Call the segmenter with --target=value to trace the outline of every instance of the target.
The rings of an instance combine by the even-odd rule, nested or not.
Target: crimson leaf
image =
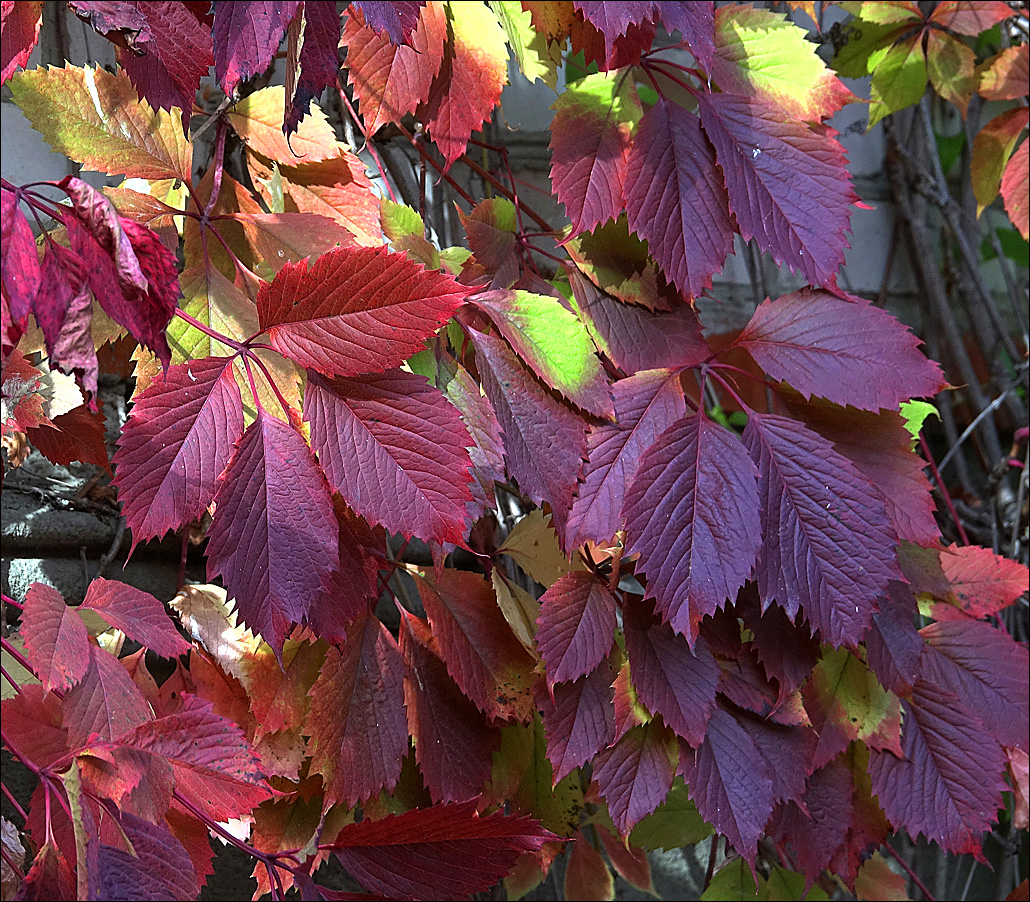
[[[353,5],[360,10],[370,27],[379,32],[386,32],[394,44],[407,43],[419,19],[421,9],[425,4],[425,0],[395,0],[395,2],[380,2],[380,0],[354,0]]]
[[[35,582],[29,588],[25,596],[22,628],[25,639],[25,648],[28,659],[46,689],[68,690],[85,676],[91,657],[89,638],[85,625],[74,609],[68,606],[58,591],[40,582]]]
[[[191,646],[176,630],[163,604],[151,594],[126,584],[97,577],[90,584],[81,607],[96,611],[111,625],[123,631],[127,637],[144,645],[163,657],[176,657],[189,651]]]
[[[16,344],[24,328],[26,318],[31,309],[40,285],[41,275],[40,263],[33,233],[25,215],[19,206],[16,191],[0,190],[0,203],[2,207],[2,231],[0,235],[0,260],[2,264],[2,283],[10,304],[10,312],[13,323],[3,335],[4,353]]]
[[[215,5],[213,33],[215,72],[219,84],[227,96],[235,98],[240,82],[263,72],[273,60],[281,40],[300,5],[299,0],[288,0],[273,4],[251,0],[236,1]]]
[[[715,52],[714,29],[714,4],[708,0],[693,0],[693,2],[669,2],[669,0],[657,0],[654,5],[659,11],[663,23],[668,31],[678,30],[683,38],[687,41],[694,55],[705,68],[710,71]]]
[[[38,39],[43,3],[38,0],[31,2],[6,2],[3,5],[1,30],[2,36],[2,55],[0,55],[0,82],[5,82],[13,75],[17,68],[25,66]]]
[[[605,583],[592,572],[574,571],[561,577],[541,596],[536,643],[546,667],[548,686],[577,679],[595,670],[613,646],[616,621],[616,606],[614,597]]]
[[[83,745],[94,732],[103,740],[109,740],[153,719],[150,707],[142,692],[116,657],[94,646],[90,646],[90,662],[83,679],[69,691],[64,700],[64,723],[73,746]]]
[[[632,25],[640,25],[653,16],[655,4],[650,0],[628,0],[628,2],[610,3],[597,0],[573,0],[574,7],[582,12],[586,20],[594,25],[605,36],[606,52],[610,55],[617,38],[626,35]]]

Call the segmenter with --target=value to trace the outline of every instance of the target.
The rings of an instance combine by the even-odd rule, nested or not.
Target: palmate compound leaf
[[[137,397],[113,459],[116,473],[113,482],[117,488],[124,515],[133,535],[133,546],[181,527],[199,517],[214,496],[220,475],[229,461],[233,446],[243,434],[243,401],[233,375],[232,358],[212,357],[172,366],[163,379],[159,378]]]
[[[285,265],[270,284],[261,287],[257,301],[261,327],[274,348],[297,363],[327,375],[350,376],[383,372],[402,363],[457,310],[470,290],[443,273],[428,271],[402,254],[379,248],[337,248],[322,255],[309,266],[306,261]]]
[[[252,0],[221,4],[215,7],[213,30],[215,72],[219,84],[227,96],[235,97],[240,82],[263,72],[273,60],[288,26],[298,11],[299,1],[293,0],[271,4]]]
[[[668,427],[685,414],[686,408],[678,373],[657,369],[637,373],[612,385],[616,417],[615,423],[605,422],[591,426],[587,441],[587,459],[568,521],[568,545],[574,547],[586,541],[605,542],[623,526],[621,514],[626,492],[643,454]]]
[[[643,117],[628,154],[624,190],[625,204],[630,228],[647,241],[652,255],[670,281],[688,296],[695,297],[711,285],[712,276],[721,269],[728,253],[732,250],[734,230],[727,205],[727,195],[711,144],[702,131],[697,116],[675,103],[660,99]]]
[[[638,568],[647,578],[647,597],[653,597],[664,620],[693,643],[700,620],[733,598],[751,573],[761,540],[757,470],[735,435],[700,412],[684,418],[663,432],[642,458],[623,505],[629,553],[640,553]]]
[[[802,272],[810,284],[829,284],[844,260],[850,217],[850,205],[857,200],[846,168],[845,150],[834,138],[799,121],[785,118],[780,108],[754,97],[708,92],[698,94],[699,110],[705,133],[714,146],[717,160],[726,180],[730,208],[746,241],[754,237],[760,248],[769,252],[776,261]]]
[[[849,405],[863,410],[896,409],[900,403],[916,396],[932,396],[946,386],[939,366],[918,351],[920,341],[894,317],[862,299],[844,300],[822,290],[805,289],[762,303],[734,344],[747,349],[761,368],[776,380],[788,382],[807,399],[814,394],[840,405]]]
[[[512,817],[497,813],[484,817],[477,815],[475,799],[454,804],[440,804],[373,821],[368,820],[344,826],[333,844],[333,849],[348,873],[369,891],[390,898],[409,900],[444,900],[461,898],[487,889],[509,872],[520,855],[527,852],[538,852],[545,842],[559,839],[530,816]]]
[[[1001,791],[1006,788],[1002,778],[1006,757],[995,739],[984,728],[982,721],[969,711],[952,692],[921,679],[917,681],[910,700],[904,700],[903,759],[888,751],[870,751],[869,772],[874,792],[894,829],[906,829],[913,838],[921,834],[954,854],[981,854],[982,833],[989,828],[1002,804]]]
[[[548,685],[552,690],[556,683],[573,681],[594,671],[610,651],[615,638],[616,616],[616,602],[606,583],[590,571],[578,571],[564,575],[541,596],[536,643],[546,668]]]
[[[371,522],[381,524],[386,530],[437,542],[463,542],[469,529],[468,506],[473,497],[469,488],[471,461],[467,448],[473,444],[456,408],[423,377],[397,369],[383,374],[353,378],[328,379],[310,371],[305,397],[305,418],[311,425],[311,442],[330,485],[343,496],[351,508]]]
[[[46,689],[68,690],[85,676],[91,657],[89,638],[86,627],[74,608],[69,607],[56,589],[36,581],[29,588],[25,597],[22,624],[26,656]]]
[[[327,483],[303,437],[293,428],[260,408],[256,420],[238,440],[215,497],[216,510],[209,534],[207,569],[210,578],[220,574],[245,623],[261,635],[278,655],[293,623],[301,623],[323,596],[323,582],[337,566],[339,531]]]
[[[346,641],[337,648],[330,647],[322,671],[310,691],[311,707],[304,730],[310,736],[311,772],[323,775],[326,805],[339,803],[351,807],[383,790],[392,791],[397,782],[408,746],[408,733],[403,703],[404,662],[396,641],[376,617],[368,613],[348,627]]]
[[[872,485],[848,459],[834,451],[827,441],[798,422],[780,416],[751,412],[743,439],[760,471],[761,518],[764,536],[756,570],[760,597],[766,605],[776,600],[793,619],[801,609],[813,628],[835,647],[856,645],[863,638],[879,598],[889,580],[901,578],[894,550],[895,539],[883,504]]]
[[[112,626],[123,631],[127,637],[146,646],[158,655],[171,658],[188,652],[191,646],[177,631],[162,602],[149,593],[123,583],[96,577],[89,585],[81,608],[96,611]]]
[[[627,70],[613,73],[594,73],[568,86],[554,104],[555,115],[551,125],[551,177],[555,194],[564,205],[571,221],[573,235],[589,230],[619,215],[623,208],[623,190],[631,132],[642,115],[640,100],[633,80]]]

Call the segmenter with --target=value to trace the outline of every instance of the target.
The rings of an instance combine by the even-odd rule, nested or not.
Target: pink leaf
[[[536,642],[546,667],[548,687],[553,687],[555,683],[575,680],[595,670],[612,648],[616,623],[615,599],[605,583],[592,572],[575,571],[559,578],[541,597]]]
[[[989,549],[973,546],[949,546],[940,552],[941,567],[959,604],[960,612],[956,610],[955,615],[977,618],[996,614],[1019,599],[1028,589],[1030,575],[1026,566],[994,554]],[[949,610],[943,604],[934,607],[935,619],[945,619],[940,615]]]
[[[602,794],[606,798],[613,821],[622,837],[628,836],[634,825],[657,808],[665,798],[672,785],[676,767],[677,746],[672,733],[657,720],[630,729],[614,746],[599,753],[595,760],[593,775]]]
[[[74,609],[68,606],[58,591],[42,583],[34,582],[25,595],[22,629],[25,640],[26,656],[47,690],[66,690],[82,680],[90,663],[91,655],[88,633],[83,622]]]
[[[471,460],[466,447],[473,444],[456,408],[421,376],[399,370],[357,379],[338,378],[329,380],[311,372],[305,396],[305,419],[311,423],[311,441],[329,482],[357,513],[393,532],[437,542],[463,542],[469,526],[467,504],[473,500],[469,487]]]
[[[300,3],[294,0],[271,4],[254,0],[232,2],[215,6],[213,33],[215,72],[219,84],[227,96],[235,97],[240,82],[262,73],[272,61],[289,24],[297,13]]]
[[[676,423],[664,432],[643,456],[623,506],[629,540],[627,547],[630,553],[640,552],[638,568],[647,578],[647,596],[656,598],[656,607],[674,630],[693,642],[701,618],[714,612],[734,596],[749,576],[761,541],[756,473],[737,437],[699,412]]]
[[[758,555],[757,580],[763,605],[776,600],[793,619],[801,608],[811,624],[830,644],[855,646],[863,636],[888,580],[901,577],[894,551],[894,540],[884,507],[871,484],[847,459],[835,452],[825,440],[796,421],[778,416],[751,412],[743,439],[760,470],[761,513],[765,541]]]
[[[133,544],[161,536],[169,529],[176,530],[200,516],[215,495],[219,477],[229,461],[233,446],[244,432],[242,397],[233,375],[233,359],[212,357],[171,367],[164,379],[158,378],[136,400],[114,456],[116,475],[113,481],[118,490],[126,522],[133,532]]]
[[[2,208],[2,236],[0,240],[3,286],[10,303],[10,312],[17,334],[5,335],[3,339],[5,344],[15,345],[24,328],[27,315],[31,311],[41,280],[41,269],[34,236],[27,220],[18,203],[16,192],[3,189],[0,193]]]
[[[230,598],[234,597],[243,620],[266,640],[279,655],[292,624],[301,623],[323,595],[323,580],[337,567],[339,532],[328,487],[307,444],[295,429],[259,409],[257,419],[237,443],[215,498],[216,511],[208,536],[208,576],[222,575]]]
[[[38,40],[43,3],[38,0],[31,2],[15,2],[4,0],[2,7],[2,16],[0,30],[2,37],[2,54],[0,54],[0,82],[6,82],[18,68],[25,66]]]
[[[127,637],[146,646],[159,655],[170,658],[186,653],[192,647],[177,631],[163,604],[151,594],[123,583],[97,577],[90,584],[81,607],[96,611],[112,626],[122,630]]]

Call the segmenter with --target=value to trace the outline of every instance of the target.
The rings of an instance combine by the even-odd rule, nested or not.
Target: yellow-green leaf
[[[561,50],[557,44],[548,44],[545,35],[533,29],[531,12],[525,11],[518,0],[489,0],[488,4],[497,17],[505,32],[508,44],[515,56],[521,71],[531,82],[539,79],[553,90],[557,91],[557,69],[561,59]]]
[[[870,129],[883,117],[918,102],[921,98],[927,83],[926,62],[918,35],[891,47],[873,73],[870,111],[868,128]]]

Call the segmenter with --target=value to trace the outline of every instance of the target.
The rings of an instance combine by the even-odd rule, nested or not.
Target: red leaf
[[[309,376],[305,397],[305,418],[311,425],[311,440],[330,485],[339,492],[355,511],[385,529],[429,541],[462,543],[470,525],[466,508],[473,497],[469,488],[471,460],[466,447],[473,444],[456,408],[422,376],[395,369],[387,373],[355,379],[339,378],[328,380],[313,372]]]
[[[337,248],[322,255],[309,268],[306,261],[285,264],[270,285],[262,286],[257,299],[261,327],[273,347],[296,362],[328,375],[350,376],[383,372],[403,362],[458,309],[471,289],[459,285],[450,276],[427,270],[404,255],[377,248]]]
[[[958,602],[961,612],[944,605],[935,605],[933,611],[935,619],[950,619],[965,616],[976,619],[996,614],[1019,599],[1027,590],[1030,579],[1026,565],[994,554],[988,549],[975,546],[951,546],[941,550],[940,561],[943,571]]]
[[[718,708],[710,719],[705,740],[693,755],[685,749],[681,757],[679,771],[684,777],[701,816],[715,827],[753,867],[759,839],[773,807],[773,788],[765,759],[751,737],[730,714]]]
[[[397,643],[376,617],[368,614],[349,628],[346,642],[338,649],[330,647],[320,675],[310,690],[311,708],[304,729],[310,737],[311,771],[322,775],[325,782],[325,805],[341,803],[349,808],[383,790],[392,791],[400,775],[402,762],[408,748],[408,733],[403,704],[404,662]]]
[[[814,394],[836,403],[866,410],[896,409],[901,402],[916,396],[933,396],[947,385],[939,366],[917,350],[920,341],[891,315],[863,300],[845,301],[825,291],[806,289],[761,304],[735,343],[747,349],[760,367],[776,380],[787,381],[807,399]]]
[[[588,541],[603,542],[613,537],[623,524],[621,514],[627,489],[637,470],[641,457],[660,435],[685,413],[686,408],[678,375],[667,370],[652,370],[638,373],[613,385],[616,418],[614,423],[602,423],[591,426],[587,441],[587,458],[578,492],[569,515],[567,540],[570,548]]]
[[[599,2],[599,0],[573,0],[575,8],[582,12],[586,20],[593,24],[605,37],[606,51],[610,56],[617,38],[628,33],[631,25],[639,25],[653,18],[655,3],[650,0],[630,0],[618,3]]]
[[[532,705],[533,660],[511,630],[498,605],[492,584],[478,574],[463,570],[445,569],[435,575],[422,574],[416,583],[442,658],[453,680],[467,697],[492,720],[513,718],[522,722],[530,717]]]
[[[163,535],[169,529],[176,530],[199,517],[214,496],[219,478],[230,459],[232,448],[243,433],[243,410],[240,392],[234,378],[232,359],[211,357],[171,367],[164,379],[156,379],[136,400],[113,459],[117,471],[113,482],[118,491],[126,521],[133,533],[133,544]]]
[[[24,900],[38,900],[44,902],[55,899],[71,899],[77,897],[76,874],[69,866],[62,853],[54,844],[47,842],[41,846],[33,861],[16,898]],[[23,6],[28,4],[10,2],[11,6]]]
[[[536,641],[547,670],[547,685],[552,688],[555,683],[575,680],[595,670],[612,648],[616,623],[616,606],[614,597],[604,582],[591,572],[575,571],[562,576],[541,596]]]
[[[337,565],[339,532],[328,487],[309,448],[297,430],[259,409],[257,419],[237,443],[215,498],[216,510],[209,533],[207,569],[210,578],[222,574],[229,596],[234,597],[243,620],[279,653],[293,623],[301,623],[324,594],[323,582]]]
[[[0,204],[2,208],[2,230],[0,234],[0,256],[3,288],[9,300],[14,332],[3,336],[6,357],[6,347],[15,345],[24,329],[26,317],[32,308],[41,280],[41,269],[35,240],[30,226],[18,203],[16,192],[3,189],[0,193]],[[6,40],[7,2],[4,6],[5,36]],[[14,4],[22,9],[33,4]]]
[[[656,598],[656,607],[674,630],[693,642],[701,618],[716,611],[734,596],[749,576],[761,541],[755,468],[735,435],[699,413],[679,421],[664,432],[642,458],[623,507],[628,536],[627,551],[640,554],[638,568],[647,578],[647,596]]]
[[[311,101],[318,98],[326,87],[338,87],[338,46],[340,42],[340,15],[334,0],[305,0],[300,14],[294,20],[289,30],[288,63],[286,82],[286,93],[289,103],[284,119],[283,130],[288,137],[295,132],[301,120],[309,110]]]
[[[613,874],[600,853],[583,833],[579,833],[568,847],[563,885],[563,898],[568,899],[589,899],[606,900],[615,898]],[[598,834],[603,836],[607,831],[599,829]]]
[[[606,829],[598,829],[597,834],[612,866],[620,877],[636,889],[653,896],[659,896],[653,884],[649,862],[646,852],[643,848],[630,845],[626,847]]]
[[[245,682],[250,700],[250,707],[256,724],[252,738],[255,743],[259,742],[268,734],[295,730],[302,725],[308,712],[310,688],[317,678],[326,656],[325,644],[293,638],[286,641],[281,655],[278,659],[269,649],[258,647],[254,654],[244,659]]]
[[[730,208],[746,241],[755,237],[760,248],[769,252],[777,262],[801,271],[812,284],[829,284],[843,261],[849,228],[850,206],[857,198],[848,179],[844,148],[824,131],[814,130],[802,122],[785,119],[781,109],[769,103],[728,93],[698,93],[701,122],[716,151],[716,157],[726,179]],[[811,222],[819,221],[819,229],[811,229]]]
[[[714,27],[714,4],[708,0],[694,0],[688,3],[659,0],[654,5],[658,9],[663,23],[668,31],[678,30],[683,38],[687,41],[694,55],[707,71],[711,70],[715,50]]]
[[[300,3],[296,0],[270,4],[256,0],[238,1],[215,6],[213,32],[214,56],[216,76],[219,84],[227,96],[235,97],[239,83],[264,71],[272,61],[289,24],[297,13]]]
[[[904,701],[903,760],[888,751],[870,751],[869,769],[873,790],[895,829],[905,828],[914,838],[920,833],[954,854],[981,854],[981,835],[994,821],[997,810],[1002,804],[1001,790],[1006,788],[1002,776],[1006,761],[1004,754],[993,737],[985,733],[982,722],[970,713],[951,692],[919,679],[916,684],[911,701]]]
[[[572,235],[589,230],[618,216],[624,207],[623,192],[632,124],[641,116],[640,102],[633,80],[621,73],[607,75],[598,74],[566,89],[554,104],[555,115],[551,125],[551,177],[555,195],[565,207],[572,224]]]
[[[406,42],[378,34],[365,23],[360,4],[352,3],[344,29],[343,42],[347,47],[346,67],[369,135],[373,134],[387,122],[400,120],[428,99],[430,88],[442,62],[448,32],[444,4],[431,0],[418,15],[418,23],[407,47]]]
[[[639,699],[654,714],[660,714],[665,723],[694,748],[704,740],[706,724],[715,708],[720,670],[705,640],[698,636],[692,649],[683,637],[675,634],[667,624],[653,621],[648,605],[638,602],[627,604],[624,610],[623,625],[632,681]]]
[[[59,415],[49,422],[44,422],[26,429],[26,435],[31,445],[53,463],[64,464],[75,462],[92,463],[110,472],[106,439],[105,418],[102,410],[91,411],[86,404]]]
[[[64,706],[61,699],[38,684],[28,683],[20,687],[20,691],[11,698],[4,699],[0,706],[4,731],[21,753],[40,769],[46,767],[65,755],[69,749],[68,732],[62,722]],[[44,841],[42,832],[37,838],[40,843]]]
[[[439,647],[427,623],[401,609],[399,642],[407,667],[404,679],[404,695],[409,731],[415,743],[415,756],[433,801],[456,801],[478,795],[490,776],[493,752],[500,748],[500,733],[459,689],[449,675],[439,652]]]
[[[558,838],[529,817],[512,817],[496,813],[486,817],[477,816],[475,799],[457,804],[445,804],[345,826],[332,846],[347,872],[368,890],[390,898],[410,900],[450,900],[486,890],[510,871],[522,852],[539,852],[544,843]]]
[[[89,875],[97,880],[98,898],[147,900],[192,899],[200,893],[200,887],[189,854],[164,823],[152,824],[123,810],[118,817],[118,824],[131,845],[132,853],[101,843],[98,852],[98,873]]]
[[[2,35],[2,53],[0,53],[0,82],[6,82],[14,73],[17,68],[25,66],[32,51],[38,40],[43,4],[40,0],[29,2],[15,2],[4,0],[0,22],[0,35]]]
[[[26,431],[31,428],[49,422],[45,412],[50,407],[46,403],[43,372],[30,364],[21,352],[14,350],[8,355],[4,356],[2,370],[3,421],[0,425],[6,435],[7,430]]]
[[[929,21],[961,34],[974,37],[996,25],[1015,14],[1015,10],[1000,0],[991,0],[973,3],[959,0],[945,0],[936,6],[931,15]]]
[[[564,536],[567,518],[586,448],[587,423],[551,395],[519,361],[503,340],[469,329],[468,334],[475,348],[481,381],[501,425],[508,469],[518,481],[520,489],[538,504],[550,503],[553,515],[552,519],[559,536]]]
[[[46,690],[66,690],[83,680],[89,666],[91,654],[88,634],[85,625],[74,609],[68,606],[58,591],[40,582],[33,582],[25,595],[22,629],[25,642],[26,656]]]
[[[90,663],[83,679],[69,691],[64,700],[64,725],[67,729],[72,747],[82,746],[94,732],[103,740],[111,740],[132,729],[154,719],[150,707],[141,691],[115,656],[91,645]]]
[[[777,416],[751,412],[743,439],[759,467],[762,516],[765,540],[758,557],[757,580],[763,605],[776,600],[793,619],[802,608],[810,623],[832,646],[857,645],[863,636],[889,579],[901,577],[894,551],[894,540],[883,504],[869,481],[845,458],[833,450],[825,440],[796,421]]]
[[[665,798],[672,785],[676,767],[677,747],[673,734],[657,720],[632,728],[613,746],[599,753],[595,758],[593,776],[607,802],[614,823],[622,837],[628,836],[634,825],[657,808]]]
[[[177,631],[162,602],[149,593],[120,582],[112,581],[97,576],[89,586],[81,608],[97,611],[109,624],[123,631],[127,637],[144,645],[163,657],[171,658],[187,652],[191,646]]]
[[[1009,634],[986,623],[966,620],[929,624],[919,631],[927,646],[921,662],[921,674],[925,680],[958,696],[966,710],[978,716],[1003,746],[1017,746],[1026,751],[1030,748],[1030,699],[1028,695],[1027,675],[1030,665],[1026,647],[1016,643]]]
[[[398,45],[412,42],[412,33],[415,29],[425,0],[395,0],[395,2],[378,2],[378,0],[354,0],[353,6],[362,13],[371,28],[378,32],[385,32],[393,43]]]
[[[647,240],[652,255],[668,278],[689,297],[697,297],[710,286],[713,274],[721,269],[727,255],[733,248],[733,226],[727,206],[726,190],[718,171],[712,146],[702,132],[697,117],[677,104],[660,99],[643,118],[628,155],[624,195],[630,228]]]
[[[554,768],[553,780],[556,785],[575,768],[581,766],[616,740],[613,700],[614,696],[613,685],[615,675],[610,663],[605,661],[587,676],[570,683],[558,683],[551,688],[551,697],[544,691],[539,692],[537,698],[547,735],[547,755]]]

